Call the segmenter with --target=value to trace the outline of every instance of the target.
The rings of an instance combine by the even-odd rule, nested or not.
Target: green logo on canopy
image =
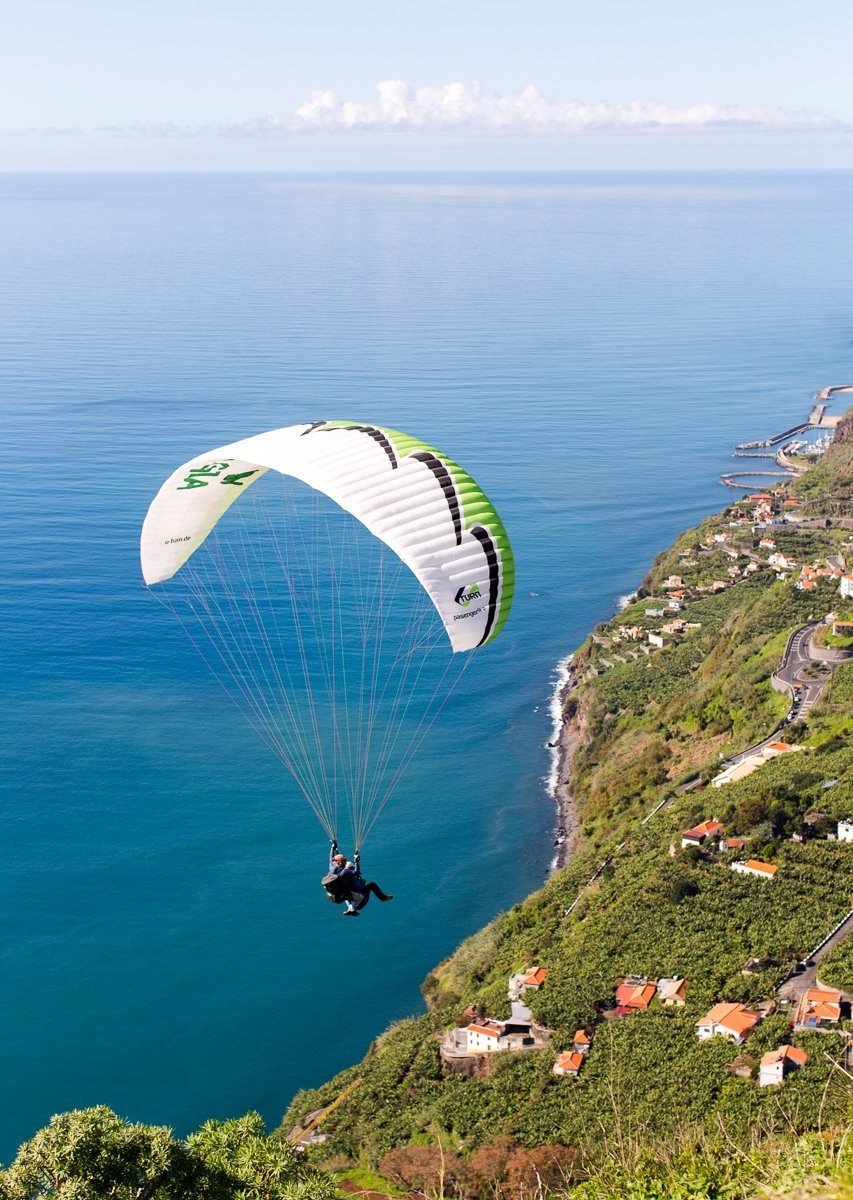
[[[480,588],[478,583],[470,583],[460,587],[455,596],[455,603],[464,608],[468,607],[473,600],[481,598]]]

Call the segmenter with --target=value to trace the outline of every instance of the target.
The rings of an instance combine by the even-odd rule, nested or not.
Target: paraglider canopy
[[[195,456],[168,477],[149,508],[142,530],[141,555],[144,580],[177,613],[193,641],[259,733],[284,762],[332,838],[337,832],[338,796],[348,799],[355,846],[362,843],[433,720],[432,705],[446,700],[450,688],[448,648],[457,656],[494,640],[509,616],[514,584],[513,554],[501,519],[473,478],[448,457],[409,435],[374,425],[322,420],[266,432]],[[310,486],[292,491],[280,512],[248,500],[272,495],[263,477],[269,473]],[[418,584],[413,595],[399,579],[403,563]],[[396,569],[387,564],[385,546],[394,554]],[[356,520],[342,526],[340,509]],[[440,639],[446,648],[435,670]],[[234,504],[235,521],[223,519]]]

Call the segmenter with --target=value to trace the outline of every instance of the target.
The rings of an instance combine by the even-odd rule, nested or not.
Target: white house
[[[700,846],[704,843],[705,839],[716,833],[723,828],[722,822],[714,819],[703,822],[690,829],[683,831],[681,838],[681,844],[682,848],[690,846]]]
[[[481,1022],[469,1024],[466,1029],[467,1039],[467,1048],[469,1053],[491,1052],[508,1048],[508,1042],[506,1036],[506,1026],[484,1018]]]
[[[789,1046],[783,1046],[776,1050],[767,1052],[763,1055],[760,1061],[758,1081],[760,1086],[773,1086],[781,1084],[786,1073],[793,1069],[803,1066],[808,1059],[807,1053],[800,1048]]]
[[[475,1054],[524,1049],[535,1044],[528,1026],[526,1031],[511,1023],[506,1024],[485,1018],[468,1025],[465,1030],[467,1053]]]
[[[778,870],[778,866],[765,863],[758,860],[748,860],[744,862],[735,862],[731,864],[731,869],[738,873],[746,874],[768,880],[772,880],[775,876]]]
[[[847,598],[853,597],[853,574],[845,574],[841,576],[839,587],[839,592],[842,597]]]
[[[672,644],[672,638],[661,633],[650,631],[648,634],[648,638],[649,644],[661,648],[665,648]]]
[[[559,1075],[572,1075],[577,1076],[583,1064],[584,1059],[584,1055],[578,1052],[568,1051],[559,1054],[555,1063],[552,1069],[554,1074]]]
[[[844,841],[853,842],[853,819],[839,820],[837,827],[837,841]]]
[[[739,1045],[743,1043],[748,1035],[761,1019],[759,1014],[748,1009],[741,1003],[719,1003],[712,1008],[706,1016],[696,1023],[697,1035],[701,1041],[708,1040],[716,1036],[723,1036]]]

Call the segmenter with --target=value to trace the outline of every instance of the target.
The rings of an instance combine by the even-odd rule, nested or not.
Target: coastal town
[[[535,964],[515,972],[509,977],[508,996],[512,1008],[509,1018],[492,1018],[470,1007],[463,1016],[467,1022],[439,1036],[441,1062],[446,1073],[474,1076],[488,1074],[491,1055],[548,1050],[555,1032],[537,1024],[525,1000],[526,994],[537,992],[547,984],[549,968]],[[845,1061],[853,1059],[853,1032],[849,1022],[853,997],[836,988],[817,986],[792,993],[780,988],[778,996],[751,1007],[739,1002],[721,1000],[695,1021],[695,1035],[701,1043],[719,1037],[739,1048],[745,1045],[751,1033],[768,1017],[779,1011],[785,1015],[791,1040],[800,1032],[817,1030],[834,1033],[841,1040]],[[651,979],[644,976],[631,976],[615,981],[611,1005],[596,1013],[589,1024],[575,1031],[569,1046],[556,1051],[551,1072],[556,1076],[578,1078],[594,1046],[595,1028],[600,1021],[610,1022],[649,1012],[653,1008],[684,1009],[690,982],[679,976]],[[781,1085],[787,1074],[808,1062],[808,1053],[789,1039],[766,1052],[757,1061],[744,1054],[730,1063],[731,1073],[745,1079],[756,1079],[760,1087]],[[744,966],[743,975],[749,975],[756,964],[751,958]],[[761,870],[752,870],[752,874],[763,878]]]
[[[588,679],[617,666],[669,648],[703,627],[701,621],[689,619],[691,603],[724,592],[759,572],[769,572],[779,581],[792,581],[798,591],[813,592],[822,584],[835,588],[838,598],[838,610],[826,613],[817,646],[825,652],[818,660],[828,663],[846,656],[831,654],[832,649],[853,652],[853,572],[848,570],[847,557],[853,562],[853,535],[846,532],[853,524],[836,524],[840,541],[837,553],[821,557],[805,557],[800,547],[808,544],[801,532],[813,528],[830,529],[829,518],[818,523],[799,514],[800,502],[782,490],[752,493],[723,512],[720,528],[709,531],[701,543],[686,547],[679,553],[680,571],[663,579],[661,594],[632,598],[606,631],[592,633],[592,651],[581,678]]]

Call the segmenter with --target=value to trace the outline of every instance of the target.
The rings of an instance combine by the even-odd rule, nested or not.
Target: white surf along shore
[[[572,652],[559,661],[554,670],[552,692],[549,704],[552,732],[548,745],[550,754],[550,767],[547,779],[547,790],[555,804],[557,819],[554,841],[554,854],[549,867],[549,874],[566,864],[574,847],[580,828],[580,824],[566,779],[576,739],[563,715],[566,702],[577,681],[572,665],[574,656]]]
[[[563,717],[567,701],[576,684],[576,674],[573,667],[574,651],[558,661],[554,669],[549,709],[551,720],[551,738],[548,744],[550,755],[550,766],[547,778],[547,790],[555,805],[557,818],[554,839],[554,853],[549,868],[549,875],[567,864],[577,841],[581,824],[567,781],[571,758],[577,739],[569,724]],[[636,597],[636,591],[617,598],[617,611],[624,611]]]

